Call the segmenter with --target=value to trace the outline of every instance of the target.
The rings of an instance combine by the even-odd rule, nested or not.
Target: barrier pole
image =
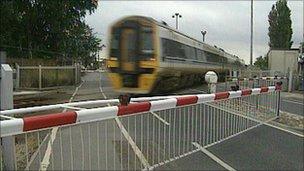
[[[13,72],[11,68],[8,64],[1,64],[1,71],[0,92],[0,99],[1,103],[0,104],[0,110],[12,109],[13,107]],[[4,166],[4,170],[17,170],[16,166],[15,145],[15,137],[13,136],[9,136],[1,139],[2,141],[2,147],[1,145],[3,156]]]

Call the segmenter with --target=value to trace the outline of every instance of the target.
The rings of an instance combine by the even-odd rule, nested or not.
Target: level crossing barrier
[[[279,99],[279,87],[272,86],[211,94],[188,95],[165,97],[148,101],[133,102],[126,106],[111,106],[88,109],[69,109],[65,112],[60,113],[40,115],[1,120],[1,138],[8,136],[14,136],[16,140],[16,168],[28,170],[69,170],[73,169],[94,170],[98,169],[115,170],[154,169],[164,164],[193,153],[214,144],[218,143],[261,125],[278,117]]]
[[[288,78],[286,77],[262,77],[260,78],[238,78],[230,79],[225,82],[220,82],[216,84],[216,88],[217,92],[227,91],[231,90],[231,87],[238,85],[239,87],[239,89],[244,89],[253,88],[264,87],[275,86],[278,82],[282,82],[281,90],[284,91],[288,91]]]

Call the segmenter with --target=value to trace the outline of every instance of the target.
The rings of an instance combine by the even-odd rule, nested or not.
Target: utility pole
[[[207,32],[208,31],[203,31],[202,29],[201,33],[203,36],[203,42],[205,42],[205,36]]]
[[[174,13],[176,14],[172,15],[172,18],[176,18],[176,30],[178,30],[178,19],[182,17],[179,13]]]
[[[251,31],[250,36],[251,34],[250,39],[250,65],[254,64],[253,63],[253,0],[251,0]]]

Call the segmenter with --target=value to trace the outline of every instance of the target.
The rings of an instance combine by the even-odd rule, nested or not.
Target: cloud
[[[179,12],[182,16],[179,26],[181,32],[197,39],[202,40],[201,30],[207,30],[206,43],[219,46],[229,52],[239,56],[249,63],[250,49],[250,1],[99,1],[99,6],[95,13],[86,17],[86,21],[103,40],[103,44],[107,42],[108,30],[110,25],[117,20],[127,15],[138,15],[149,16],[159,21],[163,20],[173,27],[175,26],[175,20],[171,17],[175,12]],[[253,54],[255,58],[261,55],[265,55],[268,50],[268,14],[275,1],[254,1],[254,49]],[[291,14],[293,34],[294,47],[298,47],[300,42],[303,41],[303,1],[288,1],[288,5],[291,10]]]

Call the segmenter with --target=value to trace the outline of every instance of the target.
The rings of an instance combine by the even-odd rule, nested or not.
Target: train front
[[[137,17],[133,16],[122,19],[113,25],[110,30],[111,34],[109,52],[109,57],[107,61],[108,73],[110,80],[115,91],[122,93],[141,94],[147,94],[152,92],[156,79],[156,74],[159,63],[157,56],[159,51],[156,26],[152,19],[141,17]]]

